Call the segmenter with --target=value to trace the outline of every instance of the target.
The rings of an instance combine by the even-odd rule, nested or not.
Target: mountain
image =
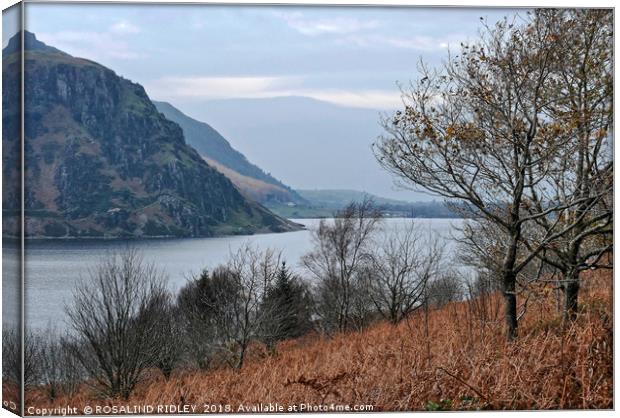
[[[381,112],[377,110],[342,106],[306,97],[287,96],[270,98],[232,99],[179,102],[174,103],[192,111],[192,116],[207,121],[246,154],[252,156],[252,162],[260,167],[268,168],[274,177],[283,179],[294,189],[342,189],[365,190],[370,193],[399,200],[414,201],[428,198],[425,194],[400,189],[394,186],[394,177],[380,166],[373,154],[371,146],[384,131],[380,124]]]
[[[186,144],[182,129],[159,112],[149,99],[142,86],[120,77],[111,70],[90,60],[74,57],[38,41],[34,34],[25,32],[25,208],[26,212],[25,233],[27,237],[114,237],[199,236],[293,230],[295,225],[275,215],[259,204],[243,196],[226,177],[206,163],[194,149]],[[18,117],[19,90],[10,88],[3,90],[3,122],[9,122],[8,136],[3,134],[4,179],[14,181],[19,180],[19,168],[14,157],[19,141],[15,126]],[[19,85],[19,60],[18,33],[3,51],[3,82],[5,86]],[[4,231],[15,231],[20,205],[19,193],[3,194]]]
[[[243,154],[233,148],[227,140],[217,131],[208,124],[194,119],[186,115],[169,103],[153,101],[157,109],[169,119],[178,124],[183,130],[186,142],[197,150],[209,164],[225,175],[245,194],[262,203],[304,203],[302,198],[294,191],[255,165],[249,162]]]

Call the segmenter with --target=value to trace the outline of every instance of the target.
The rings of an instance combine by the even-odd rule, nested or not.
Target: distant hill
[[[389,198],[415,200],[426,197],[418,193],[394,190],[394,177],[381,167],[373,154],[371,146],[384,131],[380,124],[381,112],[377,110],[347,107],[305,97],[288,96],[269,98],[212,100],[191,104],[195,117],[207,121],[225,137],[234,141],[234,145],[251,157],[253,163],[270,171],[274,177],[284,180],[295,189],[360,189]]]
[[[142,86],[120,77],[111,70],[90,60],[74,57],[38,41],[33,33],[25,32],[25,182],[26,236],[52,238],[103,237],[199,236],[294,230],[296,226],[242,195],[229,179],[207,164],[194,149],[186,144],[181,128],[156,110]],[[3,174],[5,182],[19,184],[20,173],[18,156],[20,148],[19,125],[19,88],[4,88],[3,93]],[[3,51],[3,86],[19,86],[21,61],[18,45],[21,33],[17,33]],[[16,235],[19,227],[20,192],[7,188],[3,194],[3,230],[6,236]]]
[[[242,192],[261,203],[304,203],[303,199],[294,191],[252,163],[241,153],[232,147],[228,141],[216,130],[208,124],[194,119],[186,115],[169,103],[153,101],[158,110],[171,120],[177,123],[183,130],[187,143],[196,149],[207,162],[230,179]]]
[[[353,190],[305,190],[301,189],[295,191],[309,203],[305,205],[269,205],[270,209],[281,216],[289,218],[312,218],[331,217],[336,212],[353,202],[359,203],[369,198],[387,217],[438,218],[461,218],[460,214],[440,201],[410,202],[380,197],[369,193]]]
[[[296,190],[299,194],[314,205],[320,205],[326,207],[341,208],[352,202],[360,202],[366,199],[372,199],[376,205],[410,205],[413,203],[404,201],[380,197],[366,192],[354,190]]]

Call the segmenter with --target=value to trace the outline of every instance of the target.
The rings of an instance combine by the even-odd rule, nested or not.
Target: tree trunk
[[[578,271],[574,270],[570,270],[565,277],[566,281],[565,288],[564,320],[571,321],[576,319],[578,304],[578,297],[580,288],[579,275]]]
[[[245,357],[246,346],[242,346],[239,353],[238,360],[235,366],[236,371],[237,370],[241,370],[241,367],[242,369],[244,363]]]
[[[267,351],[270,356],[275,356],[277,353],[276,348],[277,342],[275,339],[271,338],[266,342],[266,347]]]
[[[166,381],[170,380],[170,378],[172,373],[173,367],[169,365],[163,365],[165,366],[161,366],[160,369]]]
[[[503,283],[503,290],[505,302],[505,318],[507,329],[507,339],[511,341],[516,339],[518,333],[517,312],[516,282],[516,276],[511,272],[504,272]]]
[[[205,371],[209,370],[211,363],[211,359],[206,356],[201,356],[196,360],[197,362],[198,367],[201,371]]]
[[[344,332],[348,330],[349,326],[348,319],[349,321],[349,285],[347,279],[341,279],[342,287],[342,300],[340,312],[339,325],[339,331]]]
[[[128,387],[124,387],[121,391],[121,396],[124,401],[128,401],[130,397],[132,389],[133,388]]]

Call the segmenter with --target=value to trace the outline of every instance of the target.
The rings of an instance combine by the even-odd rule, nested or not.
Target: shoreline
[[[300,228],[283,231],[259,231],[249,234],[216,234],[208,236],[187,236],[169,235],[147,236],[76,236],[54,237],[41,236],[29,237],[24,237],[24,242],[48,242],[55,241],[59,242],[66,241],[110,241],[140,241],[173,240],[203,239],[216,238],[225,238],[230,237],[245,236],[249,237],[258,235],[279,234],[302,231],[307,229],[306,225],[299,224]],[[22,237],[6,236],[2,236],[2,242],[20,242]]]

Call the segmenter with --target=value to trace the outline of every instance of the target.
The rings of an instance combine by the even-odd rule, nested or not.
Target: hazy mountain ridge
[[[153,101],[158,110],[171,120],[177,123],[183,130],[186,142],[193,147],[213,166],[228,177],[241,191],[250,197],[262,203],[304,203],[302,198],[293,190],[257,166],[248,161],[245,155],[234,149],[231,145],[220,133],[207,123],[199,121],[188,116],[168,102]]]
[[[73,57],[38,41],[33,34],[25,32],[25,77],[26,235],[30,237],[206,236],[223,234],[289,230],[295,228],[292,224],[243,196],[226,177],[208,165],[195,150],[186,144],[180,127],[163,116],[149,99],[142,86],[118,76],[111,70],[91,61]],[[19,84],[18,53],[11,53],[19,42],[13,39],[3,53],[3,77],[5,86]],[[16,109],[8,103],[20,103],[15,89],[5,89],[3,120],[13,123]],[[19,196],[4,194],[4,214],[9,215],[19,209]],[[15,144],[19,137],[3,136],[3,153],[7,157],[16,150]],[[3,173],[6,178],[17,178],[18,167],[5,158]],[[15,216],[5,216],[4,230],[10,232],[18,221]],[[15,133],[10,125],[7,133]]]

